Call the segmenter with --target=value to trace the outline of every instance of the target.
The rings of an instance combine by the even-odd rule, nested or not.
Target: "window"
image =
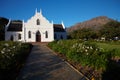
[[[31,38],[31,31],[29,31],[28,34],[28,38]]]
[[[40,25],[40,20],[38,18],[36,22],[37,22],[37,25]]]
[[[54,39],[57,39],[57,35],[55,33],[54,35]]]
[[[21,34],[18,34],[18,39],[21,39]]]
[[[61,39],[63,39],[63,36],[61,34]]]
[[[45,38],[48,38],[48,32],[46,30],[45,34]]]
[[[14,39],[13,35],[11,35],[10,40],[13,41]]]

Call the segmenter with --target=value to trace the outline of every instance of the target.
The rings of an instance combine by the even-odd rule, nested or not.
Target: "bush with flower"
[[[94,70],[98,70],[105,71],[109,61],[115,56],[115,49],[107,50],[103,48],[96,44],[98,43],[94,42],[88,41],[74,40],[62,40],[58,41],[55,41],[51,43],[48,44],[49,48],[50,47],[57,52],[65,56],[66,56],[66,58],[70,61],[74,62],[83,66],[87,66],[93,68]]]
[[[0,43],[0,79],[4,80],[8,80],[6,79],[10,80],[14,80],[15,76],[16,76],[16,72],[19,71],[20,67],[22,67],[23,63],[24,62],[26,57],[27,57],[30,50],[30,44],[23,43],[19,42],[13,42],[9,41],[7,42],[3,41],[1,42]],[[5,77],[6,76],[8,77]]]

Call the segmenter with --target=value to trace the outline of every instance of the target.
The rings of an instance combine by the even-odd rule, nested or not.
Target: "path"
[[[64,61],[52,52],[53,51],[49,49],[46,45],[42,44],[38,45],[39,44],[34,44],[31,52],[26,62],[26,64],[22,70],[21,71],[19,76],[17,80],[86,80],[83,76],[74,69]]]

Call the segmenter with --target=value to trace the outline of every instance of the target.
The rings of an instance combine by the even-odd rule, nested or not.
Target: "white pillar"
[[[24,42],[26,42],[26,28],[24,26]]]

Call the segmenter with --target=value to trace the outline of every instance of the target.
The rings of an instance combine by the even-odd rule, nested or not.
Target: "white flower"
[[[85,53],[86,52],[89,50],[85,49]]]
[[[84,49],[86,47],[83,46],[82,48]]]
[[[13,48],[16,48],[16,46],[13,46]]]
[[[7,43],[3,44],[7,47],[10,45]]]
[[[94,49],[97,51],[98,51],[98,49]]]
[[[9,49],[6,51],[10,52],[12,50]]]
[[[2,54],[4,54],[4,51],[1,51]]]
[[[89,49],[89,45],[88,47],[85,48]]]
[[[72,48],[75,48],[75,45],[73,45]]]
[[[3,51],[5,51],[5,48],[3,48]]]
[[[92,45],[91,47],[90,45],[90,49],[93,49]]]

